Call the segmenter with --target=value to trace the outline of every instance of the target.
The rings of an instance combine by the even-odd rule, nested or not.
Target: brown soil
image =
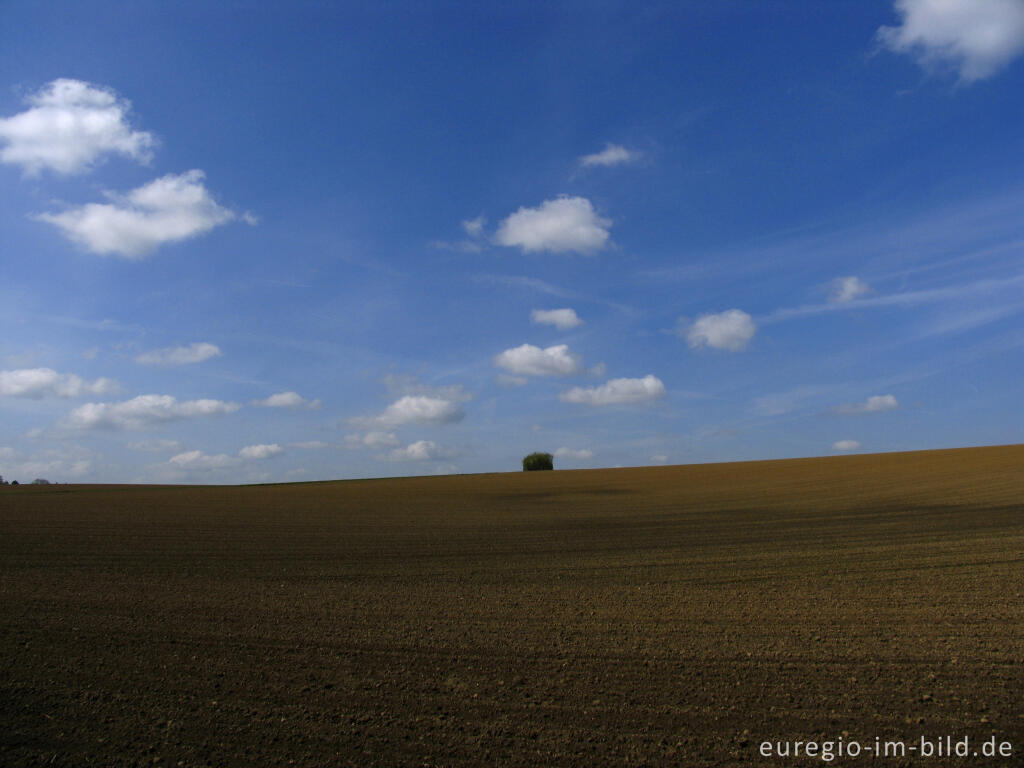
[[[832,765],[1020,765],[1024,744],[1024,446],[721,465],[420,478],[242,487],[67,486],[0,488],[0,765],[25,765],[541,765],[785,766],[830,764],[816,758],[762,757],[762,740],[859,742],[970,737],[972,751],[992,736],[1012,744],[1013,758],[837,759]]]

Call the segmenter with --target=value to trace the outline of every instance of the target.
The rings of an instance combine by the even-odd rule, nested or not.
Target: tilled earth
[[[0,765],[601,766],[1024,765],[1024,447],[1010,447],[722,465],[421,478],[243,487],[67,486],[0,488]],[[779,757],[777,742],[861,744],[859,758]],[[921,741],[948,737],[980,755],[921,758]],[[864,748],[901,741],[906,756],[873,757]],[[981,747],[992,738],[1013,756],[984,757]]]

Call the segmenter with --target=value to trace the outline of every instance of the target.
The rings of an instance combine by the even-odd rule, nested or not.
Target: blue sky
[[[893,2],[537,3],[38,3],[10,0],[0,5],[0,469],[7,479],[95,482],[249,482],[516,470],[523,454],[550,450],[561,468],[762,459],[1022,442],[1024,427],[1019,399],[1024,343],[1024,131],[1024,0],[899,0]]]

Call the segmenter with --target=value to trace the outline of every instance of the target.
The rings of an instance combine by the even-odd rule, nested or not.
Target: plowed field
[[[1012,758],[879,757],[837,758],[831,765],[1020,765],[1024,754],[1024,446],[701,466],[523,473],[239,487],[65,486],[0,488],[0,765],[350,765],[773,766],[829,764],[820,758],[763,756],[761,742],[903,743],[919,750],[922,738],[1012,743]]]

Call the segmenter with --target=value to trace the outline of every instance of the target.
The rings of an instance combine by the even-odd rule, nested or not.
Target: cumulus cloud
[[[456,423],[464,418],[464,413],[457,401],[447,398],[424,395],[407,395],[388,406],[375,421],[381,425],[393,427],[411,423],[432,424]]]
[[[445,458],[450,458],[456,453],[429,440],[420,440],[403,447],[394,449],[389,455],[392,459],[401,460],[421,461]]]
[[[868,293],[870,289],[867,284],[855,276],[848,276],[835,279],[832,284],[832,290],[829,298],[832,303],[846,303]]]
[[[199,236],[218,226],[237,219],[238,215],[216,203],[203,183],[204,173],[199,170],[192,170],[180,175],[168,174],[124,195],[107,193],[110,203],[92,203],[57,213],[38,214],[36,218],[56,226],[71,240],[98,254],[112,254],[129,258],[142,258],[162,245]]]
[[[283,453],[283,448],[277,444],[256,444],[243,447],[239,452],[240,458],[248,460],[264,460]]]
[[[561,309],[546,310],[534,309],[531,313],[531,321],[536,324],[545,324],[554,326],[560,330],[568,330],[582,325],[583,321],[579,318],[574,310],[570,308],[563,308]]]
[[[544,349],[528,344],[524,344],[518,347],[506,350],[494,358],[494,364],[515,375],[538,376],[555,376],[559,377],[577,374],[582,370],[580,357],[570,352],[567,344],[555,345]]]
[[[160,366],[174,366],[199,363],[223,355],[218,346],[207,342],[196,342],[186,346],[174,346],[146,352],[136,357],[135,361],[141,364]]]
[[[555,457],[574,459],[588,459],[593,457],[593,452],[588,449],[571,449],[564,446],[557,449],[554,453]]]
[[[37,399],[47,396],[71,398],[87,395],[106,395],[118,392],[121,388],[116,381],[106,378],[100,378],[90,382],[74,374],[61,374],[50,368],[35,368],[0,371],[0,396],[11,396]]]
[[[127,118],[131,105],[110,89],[73,79],[57,79],[26,99],[30,109],[13,116],[0,119],[0,161],[21,166],[26,174],[34,175],[45,169],[64,174],[76,173],[88,170],[108,154],[119,154],[144,163],[149,161],[156,142],[151,133],[132,130]]]
[[[600,386],[584,388],[576,387],[560,394],[561,401],[597,406],[648,403],[663,398],[666,392],[663,382],[655,376],[649,374],[642,378],[623,378],[613,379]]]
[[[274,394],[264,399],[251,401],[251,405],[260,407],[281,408],[285,408],[293,410],[304,409],[315,409],[319,408],[323,405],[319,399],[307,400],[294,391],[288,391]]]
[[[750,315],[738,309],[731,309],[721,313],[701,315],[690,327],[686,333],[686,337],[691,347],[707,346],[732,351],[742,351],[756,332],[756,326]]]
[[[832,450],[839,451],[854,451],[859,449],[861,445],[857,440],[840,440],[832,444]]]
[[[178,454],[169,459],[169,463],[178,468],[188,470],[211,470],[227,468],[236,466],[239,462],[238,458],[226,454],[208,455],[199,450],[193,450]]]
[[[650,461],[656,464],[664,464],[668,462],[669,458],[666,454],[655,454],[650,457]]]
[[[971,82],[989,77],[1002,69],[1024,50],[1024,4],[1019,0],[896,0],[895,8],[901,17],[901,25],[894,27],[883,26],[876,33],[880,42],[894,52],[912,54],[924,68],[947,66],[957,70],[962,81]]]
[[[546,201],[536,208],[522,207],[502,221],[495,236],[495,240],[499,245],[520,247],[525,252],[540,251],[590,253],[605,247],[609,238],[610,220],[599,217],[590,201],[581,197],[561,196],[553,200]]]
[[[898,408],[899,404],[896,398],[890,394],[885,395],[878,395],[869,397],[865,402],[861,403],[840,405],[836,408],[837,412],[844,414],[854,414],[880,412],[892,410]]]
[[[232,413],[240,408],[240,404],[210,399],[203,399],[180,402],[171,395],[147,394],[129,400],[115,403],[87,403],[73,410],[66,419],[67,426],[79,429],[144,429],[158,424],[185,419]]]
[[[607,167],[634,163],[641,158],[641,152],[633,151],[612,143],[607,143],[604,149],[600,152],[579,157],[579,165],[583,168],[601,166]]]

